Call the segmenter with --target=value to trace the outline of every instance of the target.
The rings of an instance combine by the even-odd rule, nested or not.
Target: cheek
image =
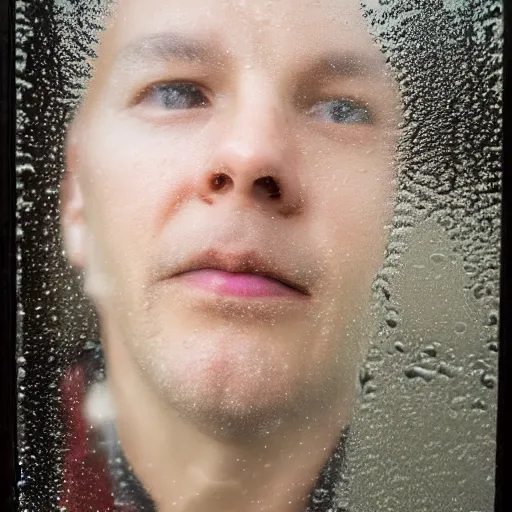
[[[126,213],[130,217],[154,213],[166,190],[176,188],[182,181],[190,179],[202,158],[200,149],[205,147],[199,140],[170,132],[149,132],[137,127],[130,128],[130,121],[126,128],[120,123],[105,121],[100,132],[91,129],[82,153],[92,194],[99,196],[103,201],[96,206],[103,206],[107,209]]]
[[[204,157],[198,149],[203,146],[198,141],[172,135],[146,136],[140,129],[136,131],[105,121],[100,130],[91,130],[81,151],[82,173],[85,177],[86,217],[92,234],[103,249],[104,256],[113,272],[126,271],[136,272],[146,259],[146,249],[150,248],[159,219],[172,203],[178,200],[197,173]]]
[[[335,179],[322,188],[316,212],[316,223],[319,227],[320,238],[319,242],[324,248],[324,253],[330,255],[328,265],[339,286],[344,287],[349,283],[352,290],[369,287],[374,276],[382,262],[387,235],[387,229],[392,218],[395,189],[395,176],[391,158],[384,157],[380,159],[346,159],[346,168],[335,174]]]

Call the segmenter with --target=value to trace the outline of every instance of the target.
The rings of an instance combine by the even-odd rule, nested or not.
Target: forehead
[[[154,35],[171,32],[202,39],[213,43],[221,51],[233,56],[270,61],[284,65],[291,57],[297,59],[302,55],[313,56],[333,49],[354,55],[371,56],[380,64],[384,64],[384,59],[373,42],[364,18],[359,0],[135,0],[117,0],[101,39],[100,54],[114,58],[127,47]]]

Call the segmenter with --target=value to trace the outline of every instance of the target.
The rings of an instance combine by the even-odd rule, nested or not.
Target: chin
[[[136,359],[146,378],[164,401],[179,415],[209,435],[232,438],[240,436],[260,436],[269,434],[285,424],[295,423],[309,410],[332,403],[340,389],[339,372],[331,368],[334,357],[316,361],[311,353],[298,343],[299,337],[281,339],[277,336],[271,339],[260,333],[249,334],[224,330],[217,330],[213,332],[198,332],[181,337],[181,342],[170,342],[168,337],[158,337],[136,347]],[[326,356],[325,348],[319,352]]]

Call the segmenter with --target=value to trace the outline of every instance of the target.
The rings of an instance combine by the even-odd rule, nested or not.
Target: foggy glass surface
[[[486,512],[493,509],[496,435],[499,279],[499,250],[501,167],[502,3],[494,0],[383,0],[363,6],[370,32],[381,46],[398,80],[404,113],[396,162],[398,190],[392,228],[384,263],[373,284],[373,302],[376,313],[367,355],[359,373],[357,404],[353,411],[341,477],[335,474],[339,510],[360,512],[400,510]],[[66,454],[62,407],[62,380],[80,353],[99,353],[97,320],[92,305],[84,296],[79,278],[63,257],[59,228],[59,189],[63,167],[63,136],[89,70],[84,58],[91,53],[101,2],[57,1],[17,2],[18,166],[18,357],[20,489],[20,510],[58,510]],[[108,475],[100,475],[89,493],[94,494]],[[96,373],[104,372],[100,361]],[[128,477],[120,475],[119,486]]]

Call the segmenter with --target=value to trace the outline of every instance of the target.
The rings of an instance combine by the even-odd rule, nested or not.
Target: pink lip
[[[181,280],[192,286],[223,295],[250,298],[266,297],[301,296],[301,292],[287,285],[276,279],[271,278],[264,275],[259,275],[252,273],[234,272],[230,272],[214,269],[206,268],[183,273],[175,277]]]

